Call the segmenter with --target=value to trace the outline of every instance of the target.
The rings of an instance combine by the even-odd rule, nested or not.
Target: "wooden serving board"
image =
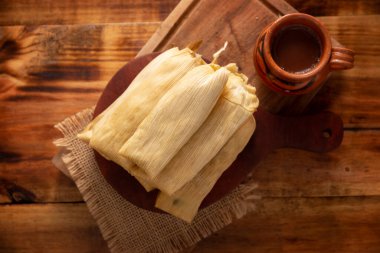
[[[256,130],[250,141],[232,164],[223,174],[211,191],[203,201],[201,207],[205,207],[221,198],[238,186],[249,174],[258,163],[268,154],[275,149],[283,147],[292,147],[317,152],[327,152],[339,146],[343,137],[343,124],[340,117],[332,113],[325,112],[313,115],[294,117],[283,117],[270,114],[260,109],[254,114],[257,124]],[[126,199],[139,207],[151,210],[158,211],[154,206],[158,191],[154,191],[147,193],[134,177],[118,165],[104,158],[95,151],[97,162],[102,173],[110,185],[122,196]],[[110,81],[105,89],[96,106],[94,116],[95,117],[101,113],[119,97],[128,87],[135,77],[158,53],[152,53],[137,58],[131,61],[118,71]]]
[[[138,54],[138,56],[148,56],[132,61],[121,69],[110,82],[98,103],[96,114],[105,109],[129,84],[139,69],[151,59],[150,53],[162,51],[173,46],[184,47],[193,42],[202,40],[203,42],[197,51],[207,59],[211,59],[213,53],[223,46],[225,41],[229,42],[228,48],[217,61],[222,65],[232,62],[236,62],[241,71],[248,76],[253,84],[259,81],[256,76],[252,58],[252,51],[259,34],[265,27],[283,15],[297,11],[284,1],[280,0],[185,0],[180,2]],[[231,167],[224,174],[202,204],[204,207],[219,199],[238,185],[249,173],[258,162],[274,149],[282,147],[294,147],[317,152],[326,152],[340,145],[342,138],[343,126],[339,117],[330,113],[322,113],[317,115],[294,118],[285,118],[272,115],[262,110],[255,114],[257,121],[257,131],[253,138]],[[154,204],[157,192],[146,193],[138,183],[121,168],[97,155],[97,159],[103,174],[109,183],[124,197],[133,203],[144,208],[154,210]],[[132,186],[127,188],[126,184]],[[323,137],[324,133],[328,137]]]

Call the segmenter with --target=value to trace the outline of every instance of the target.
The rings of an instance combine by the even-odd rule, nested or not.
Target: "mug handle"
[[[333,47],[331,51],[330,66],[331,70],[344,70],[353,68],[354,64],[354,51],[351,50],[346,48],[338,47]]]

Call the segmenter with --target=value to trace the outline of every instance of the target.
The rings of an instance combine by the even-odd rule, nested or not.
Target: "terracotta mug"
[[[315,94],[327,78],[329,73],[336,70],[343,70],[352,68],[354,64],[354,52],[349,49],[341,47],[332,47],[332,43],[330,35],[324,25],[317,19],[309,15],[300,13],[296,13],[283,16],[264,29],[259,36],[253,52],[253,58],[255,67],[257,72],[265,86],[276,93],[290,96],[306,94]],[[275,43],[281,43],[276,46],[288,51],[282,53],[283,57],[288,57],[292,64],[297,63],[297,57],[291,57],[292,50],[288,50],[292,45],[283,46],[284,42],[296,45],[297,39],[297,34],[292,34],[288,33],[288,38],[284,38],[285,30],[296,29],[304,29],[303,33],[310,33],[307,38],[301,34],[306,40],[301,43],[306,43],[305,46],[310,46],[312,52],[309,52],[307,47],[303,48],[308,54],[316,52],[316,44],[319,53],[318,57],[312,65],[301,71],[290,71],[282,66],[274,49]],[[293,48],[293,52],[297,53],[297,48]],[[282,40],[277,39],[282,36]]]

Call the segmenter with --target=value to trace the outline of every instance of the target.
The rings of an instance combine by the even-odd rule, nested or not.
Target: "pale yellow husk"
[[[157,104],[163,95],[169,90],[187,73],[192,69],[200,65],[205,64],[200,55],[195,54],[194,52],[187,48],[180,50],[177,48],[173,48],[164,52],[158,56],[143,69],[133,81],[125,92],[106,110],[92,121],[77,137],[83,140],[89,142],[90,146],[99,152],[106,158],[115,162],[120,165],[130,173],[134,175],[134,171],[138,170],[137,166],[124,157],[119,155],[118,151],[121,147],[133,134],[138,126],[152,110]],[[149,191],[148,183],[144,183]]]
[[[210,114],[199,129],[189,140],[176,154],[163,170],[154,179],[149,182],[161,191],[169,195],[173,194],[196,176],[199,172],[219,151],[236,131],[248,118],[252,117],[252,114],[256,109],[258,105],[258,100],[255,94],[255,88],[247,84],[247,78],[243,75],[238,73],[236,65],[232,64],[227,66],[229,70],[229,75],[227,83],[220,98]]]
[[[254,131],[256,125],[252,114],[246,121],[232,136],[212,160],[198,173],[194,179],[189,182],[179,190],[170,196],[161,192],[156,201],[156,207],[169,213],[179,218],[188,222],[191,222],[195,216],[202,201],[211,190],[224,171],[231,165],[238,155],[245,147]]]
[[[239,72],[235,63],[222,67],[216,64],[216,60],[226,47],[227,43],[215,54],[212,64],[207,64],[196,54],[188,48],[181,50],[175,48],[165,51],[144,68],[134,80],[126,91],[109,107],[89,124],[78,136],[105,157],[119,164],[138,180],[148,192],[157,187],[161,192],[156,203],[157,207],[189,222],[193,219],[204,197],[208,194],[219,177],[229,166],[247,143],[255,128],[255,122],[252,114],[258,106],[258,100],[255,94],[255,88],[247,84],[247,77]]]
[[[155,178],[165,167],[168,163],[189,140],[204,122],[214,107],[224,88],[228,79],[228,71],[226,68],[212,65],[202,65],[192,69],[171,89],[164,95],[157,105],[141,123],[133,135],[120,150],[119,154],[127,158],[132,161],[147,174],[149,179]]]

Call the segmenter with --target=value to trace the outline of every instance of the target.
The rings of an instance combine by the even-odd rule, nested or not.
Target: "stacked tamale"
[[[235,63],[221,66],[215,62],[225,47],[215,53],[212,63],[207,64],[200,55],[188,48],[183,49],[173,48],[161,53],[140,72],[122,95],[102,113],[95,118],[78,136],[106,158],[120,165],[138,180],[146,190],[159,189],[160,193],[156,201],[156,207],[189,222],[194,218],[202,201],[211,190],[218,179],[236,158],[248,142],[255,128],[255,121],[252,113],[256,110],[258,103],[254,87],[247,84],[247,77],[239,72]]]

